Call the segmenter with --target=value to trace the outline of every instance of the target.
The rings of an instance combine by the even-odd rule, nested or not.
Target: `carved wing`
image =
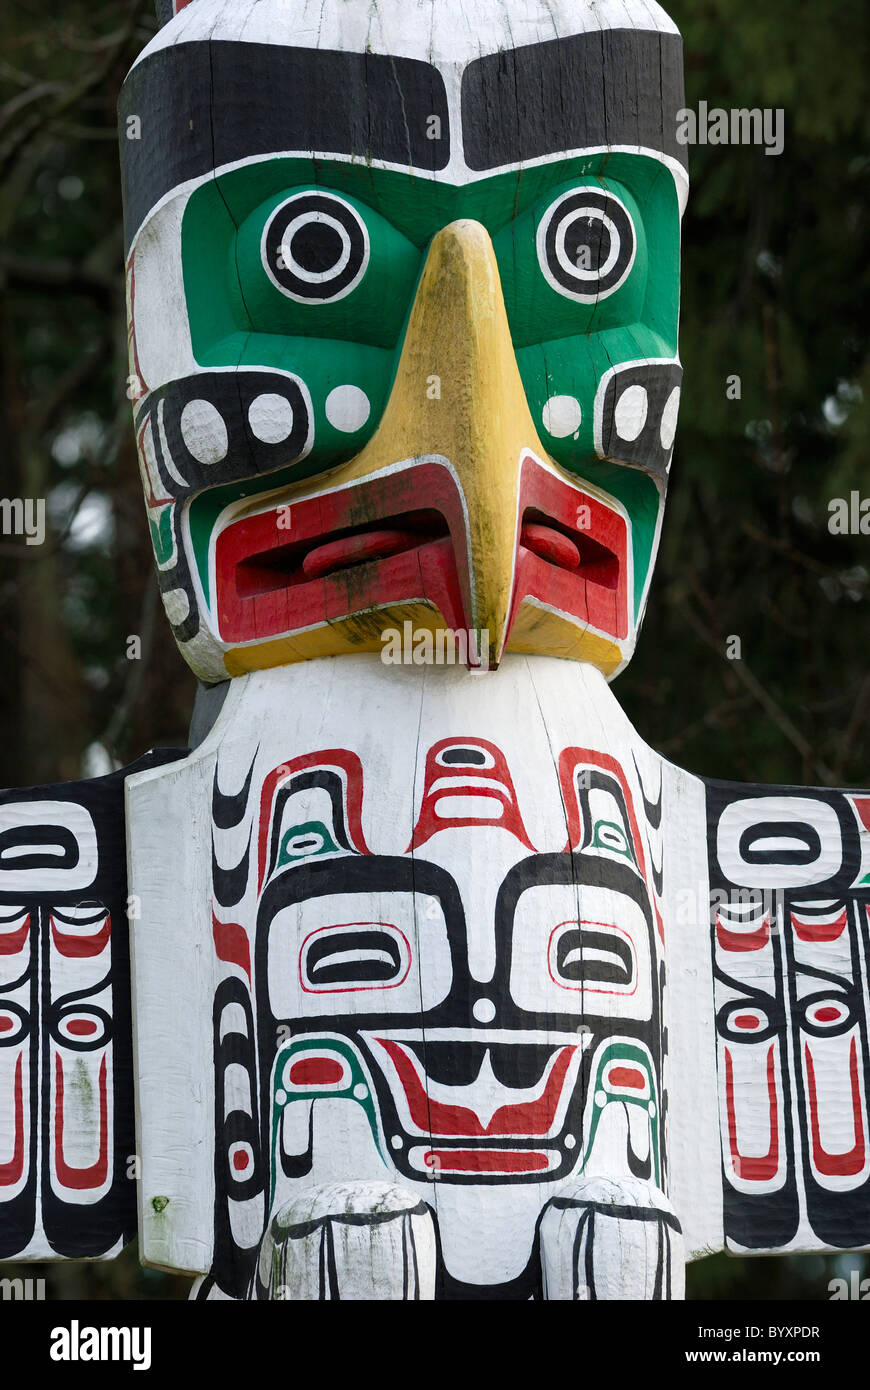
[[[113,1257],[136,1233],[136,1187],[124,791],[126,776],[184,755],[179,751],[162,749],[111,775],[87,781],[0,792],[0,1260]]]
[[[858,792],[743,785],[710,781],[706,788],[718,1084],[723,1174],[725,1243],[731,1251],[758,1253],[852,1249],[870,1247],[870,1163],[868,1011],[868,953],[870,941],[870,795]]]

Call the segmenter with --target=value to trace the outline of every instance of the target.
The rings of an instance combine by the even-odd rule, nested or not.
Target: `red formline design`
[[[81,1168],[70,1165],[65,1161],[63,1147],[64,1103],[64,1071],[62,1057],[57,1053],[55,1060],[56,1099],[55,1114],[55,1140],[54,1149],[55,1169],[59,1183],[70,1190],[83,1191],[97,1189],[105,1184],[108,1174],[108,1142],[109,1136],[108,1113],[107,1058],[104,1053],[100,1066],[99,1080],[100,1129],[99,1134],[99,1155],[94,1164]]]
[[[212,930],[215,949],[218,959],[241,968],[251,981],[250,947],[246,930],[239,923],[224,923],[219,920],[212,910]]]
[[[814,1068],[809,1044],[804,1044],[804,1053],[807,1077],[807,1086],[812,1142],[812,1155],[814,1167],[822,1175],[828,1177],[843,1177],[856,1176],[864,1170],[866,1156],[861,1094],[857,1054],[856,1040],[853,1036],[850,1043],[850,1055],[849,1064],[855,1143],[851,1149],[841,1154],[831,1154],[822,1146],[818,1109],[818,1098]]]
[[[291,759],[275,768],[265,779],[261,796],[258,848],[258,887],[262,889],[268,849],[268,833],[271,822],[272,803],[278,787],[298,772],[313,768],[339,768],[346,778],[347,833],[359,853],[370,854],[363,835],[361,819],[363,792],[363,770],[360,758],[353,752],[343,749],[329,749]]]
[[[766,1072],[770,1120],[770,1144],[766,1155],[745,1157],[740,1153],[738,1145],[732,1056],[729,1048],[724,1047],[726,1100],[730,1151],[733,1169],[737,1177],[749,1182],[768,1182],[775,1177],[779,1169],[779,1104],[776,1086],[776,1067],[773,1043],[768,1050]]]

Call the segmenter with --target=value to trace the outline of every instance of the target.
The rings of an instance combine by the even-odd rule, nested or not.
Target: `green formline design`
[[[175,542],[172,523],[173,504],[167,504],[160,509],[155,520],[153,512],[150,508],[147,517],[155,555],[158,567],[163,568],[175,557]]]
[[[272,1113],[270,1211],[274,1201],[281,1124],[284,1108],[295,1101],[310,1102],[322,1098],[350,1100],[361,1106],[369,1122],[375,1146],[385,1166],[389,1166],[380,1140],[378,1116],[370,1081],[364,1070],[358,1053],[352,1044],[336,1038],[307,1036],[284,1045],[277,1053],[273,1070],[271,1094]],[[339,1091],[329,1088],[321,1089],[313,1086],[302,1093],[286,1092],[281,1083],[288,1062],[308,1052],[321,1052],[325,1050],[340,1054],[349,1063],[351,1075],[347,1084]],[[358,1087],[364,1087],[366,1095],[355,1094]],[[279,1094],[285,1097],[279,1101]]]
[[[656,1186],[661,1186],[659,1130],[660,1108],[650,1056],[644,1047],[638,1044],[622,1041],[607,1045],[601,1053],[591,1094],[592,1100],[589,1134],[580,1171],[584,1171],[592,1153],[601,1117],[608,1104],[614,1103],[632,1105],[644,1110],[649,1127]],[[647,1077],[650,1094],[648,1099],[634,1098],[625,1094],[614,1095],[605,1091],[603,1085],[604,1070],[613,1063],[623,1060],[641,1069]],[[602,1092],[607,1098],[604,1105],[598,1105],[596,1098]],[[651,1114],[650,1103],[655,1108]]]
[[[322,821],[309,821],[291,827],[283,834],[274,871],[292,864],[297,864],[321,856],[342,853],[335,842],[330,831]],[[303,845],[293,848],[294,842],[301,840],[304,836],[320,838],[320,844],[307,848]]]

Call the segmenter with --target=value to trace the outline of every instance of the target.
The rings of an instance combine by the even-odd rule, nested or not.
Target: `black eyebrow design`
[[[149,212],[170,189],[225,165],[264,154],[320,152],[368,157],[431,173],[447,166],[450,156],[450,129],[446,90],[440,71],[424,61],[385,55],[281,47],[276,45],[219,40],[182,43],[154,52],[133,69],[120,92],[119,123],[127,247]]]
[[[684,107],[682,41],[679,35],[646,30],[616,29],[592,32],[525,46],[476,59],[464,71],[462,83],[462,125],[465,159],[469,170],[484,171],[553,154],[599,146],[636,145],[667,154],[688,168],[687,148],[677,142],[677,112]]]

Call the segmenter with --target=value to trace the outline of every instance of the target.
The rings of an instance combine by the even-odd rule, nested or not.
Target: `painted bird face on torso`
[[[657,6],[529,6],[520,25],[502,3],[479,4],[470,34],[460,7],[344,4],[223,6],[193,0],[133,68],[124,95],[132,382],[148,512],[166,606],[183,652],[198,675],[210,680],[321,655],[381,649],[383,632],[410,618],[416,626],[471,632],[493,666],[507,649],[587,660],[611,677],[631,656],[655,558],[678,407],[679,218],[687,187],[674,116],[682,104],[680,37]]]

